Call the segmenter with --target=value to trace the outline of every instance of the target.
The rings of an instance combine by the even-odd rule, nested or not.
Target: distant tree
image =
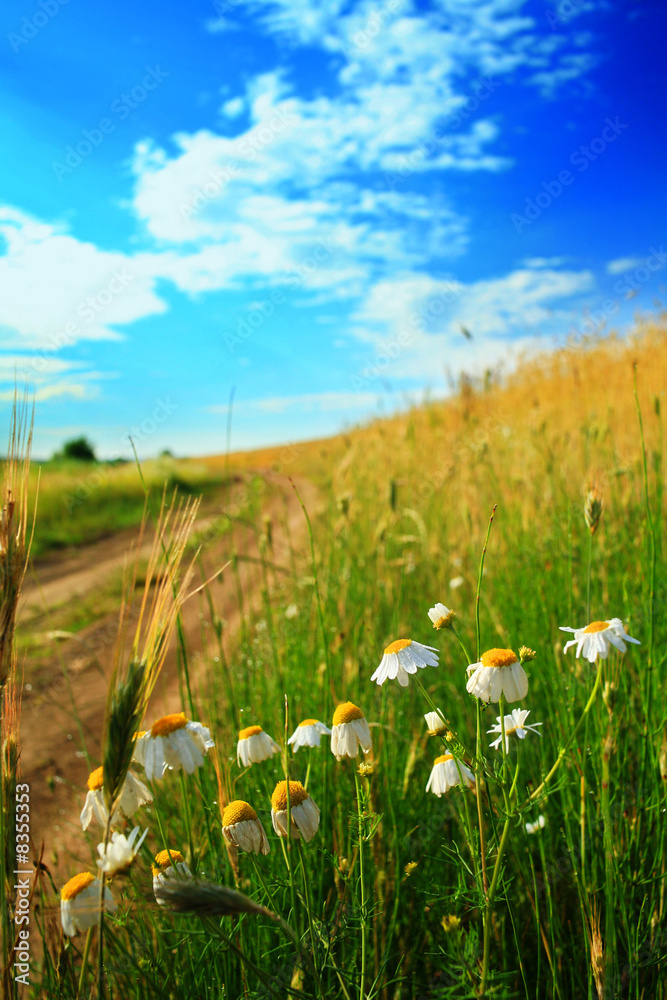
[[[55,455],[54,458],[91,462],[95,462],[96,458],[93,446],[85,436],[80,436],[64,443],[62,450]]]
[[[168,449],[163,449],[160,453],[159,457],[162,458],[172,458],[174,457],[173,453],[170,449],[166,448]]]

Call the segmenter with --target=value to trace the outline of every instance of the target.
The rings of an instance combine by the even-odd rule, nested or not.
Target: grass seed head
[[[588,491],[585,498],[584,507],[584,515],[586,523],[590,531],[591,535],[595,534],[599,524],[603,507],[603,502],[601,494],[596,487],[592,487]]]

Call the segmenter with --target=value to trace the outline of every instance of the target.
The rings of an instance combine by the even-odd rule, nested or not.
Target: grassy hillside
[[[656,323],[643,326],[630,341],[609,339],[582,344],[524,363],[506,384],[485,389],[467,380],[457,396],[333,439],[272,453],[281,472],[315,479],[322,503],[311,512],[314,547],[293,551],[285,574],[272,575],[270,544],[263,607],[232,654],[222,648],[198,679],[185,715],[209,726],[217,748],[191,778],[172,773],[151,785],[157,801],[132,820],[151,831],[129,874],[111,882],[119,914],[105,921],[106,972],[113,996],[153,998],[308,996],[334,998],[525,998],[665,997],[667,747],[662,405],[667,384],[667,329]],[[148,859],[164,847],[181,849],[192,870],[239,890],[291,923],[302,951],[264,914],[175,916],[153,902]],[[359,707],[370,724],[372,751],[366,758],[335,760],[328,743],[242,768],[235,762],[238,730],[258,724],[280,744],[305,717],[331,724],[336,705],[349,700]],[[490,649],[535,650],[525,663],[529,694],[504,709],[525,708],[540,731],[511,741],[507,755],[489,746],[499,709],[466,693],[466,667]],[[321,810],[319,830],[309,843],[280,840],[272,831],[270,795],[286,768],[304,784]],[[581,627],[617,617],[641,644],[591,663],[562,648],[571,635],[559,626]],[[400,637],[437,647],[440,662],[411,676],[408,688],[369,681],[386,647]],[[251,803],[267,831],[272,851],[265,858],[227,849],[221,834],[221,811],[232,798]],[[79,935],[43,969],[43,995],[74,998],[85,936]],[[477,776],[474,788],[455,786],[440,797],[425,791],[435,757],[450,754]],[[438,601],[455,610],[455,630],[433,630],[426,611]],[[445,735],[429,735],[422,716],[436,705],[446,719]],[[604,504],[594,535],[583,517],[589,491]],[[215,592],[201,610],[208,620],[215,609]],[[494,510],[482,576],[479,561]],[[644,448],[634,392],[635,366]],[[95,963],[83,979],[91,988]]]

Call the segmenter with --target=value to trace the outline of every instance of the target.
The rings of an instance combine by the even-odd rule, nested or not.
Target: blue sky
[[[48,457],[67,437],[86,432],[103,458],[127,453],[130,432],[144,456],[168,447],[182,455],[224,451],[229,392],[235,387],[233,446],[246,448],[328,434],[376,412],[387,412],[428,390],[440,396],[460,370],[476,372],[597,327],[626,329],[635,314],[655,309],[667,285],[664,170],[667,87],[662,49],[667,11],[659,1],[381,0],[372,3],[335,0],[219,0],[215,3],[86,4],[81,0],[21,0],[2,11],[5,154],[0,171],[0,405],[7,421],[16,373],[37,393],[36,454]]]

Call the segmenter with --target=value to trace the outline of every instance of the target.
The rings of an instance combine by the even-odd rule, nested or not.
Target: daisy
[[[415,674],[418,668],[438,665],[437,650],[433,647],[423,645],[410,639],[398,639],[385,648],[383,657],[380,664],[372,676],[370,681],[377,681],[378,685],[382,685],[387,679],[398,679],[399,684],[404,687],[408,686],[409,674]]]
[[[71,938],[79,931],[87,930],[96,924],[98,920],[100,905],[100,880],[89,872],[83,872],[71,878],[61,890],[61,920],[64,933]],[[104,909],[112,915],[116,913],[117,906],[109,889],[105,886],[104,895]]]
[[[345,756],[357,757],[359,745],[365,754],[371,750],[371,737],[368,723],[360,709],[351,702],[347,702],[338,706],[334,712],[331,736],[331,750],[338,760]]]
[[[110,843],[100,843],[97,849],[101,859],[97,861],[98,867],[110,877],[123,873],[130,867],[148,832],[147,828],[137,842],[140,827],[136,826],[128,837],[117,832],[113,833]]]
[[[303,786],[301,782],[289,780],[289,793],[291,828],[289,834],[287,826],[287,781],[282,781],[277,784],[271,799],[272,808],[271,812],[272,822],[275,832],[281,837],[290,836],[295,839],[303,838],[308,843],[315,835],[319,826],[320,810]]]
[[[162,778],[167,769],[178,770],[183,769],[190,775],[202,764],[207,751],[215,745],[211,738],[209,730],[200,723],[187,720],[183,712],[166,715],[155,722],[149,731],[135,740],[135,759],[142,756],[146,774],[149,780]]]
[[[262,762],[281,750],[280,746],[258,726],[250,726],[240,731],[238,736],[237,755],[237,763],[241,764],[246,767],[252,764]]]
[[[536,732],[538,736],[542,736],[537,731],[536,727],[543,725],[540,723],[525,725],[525,721],[531,710],[513,709],[511,714],[504,716],[505,739],[506,751],[509,752],[509,735],[515,735],[520,739],[524,739],[528,731]],[[497,724],[486,732],[493,734],[500,734],[495,741],[490,744],[494,748],[498,749],[502,741],[502,728],[501,717],[497,717]]]
[[[439,797],[457,784],[461,783],[461,778],[471,788],[475,783],[474,774],[461,762],[456,760],[451,753],[436,757],[425,791],[431,791]]]
[[[544,828],[546,824],[546,820],[544,816],[540,814],[537,819],[534,823],[528,822],[525,825],[526,833],[530,835],[534,834],[539,830]]]
[[[321,735],[331,735],[331,730],[318,720],[312,719],[306,719],[300,723],[295,731],[288,740],[288,744],[293,745],[294,752],[297,752],[300,747],[309,747],[318,748],[320,744]]]
[[[522,665],[513,650],[494,648],[483,653],[480,661],[469,665],[467,669],[468,674],[467,691],[484,702],[498,702],[502,694],[508,703],[520,700],[526,696],[528,689],[528,680]]]
[[[455,612],[449,609],[441,603],[436,603],[434,607],[430,608],[427,613],[435,629],[441,629],[450,627],[455,617]]]
[[[192,878],[192,874],[182,854],[176,850],[164,850],[155,855],[155,862],[151,867],[153,879],[153,889],[155,894],[157,889],[163,886],[167,879]],[[159,905],[165,905],[165,900],[156,895],[156,900]]]
[[[424,715],[429,735],[438,735],[445,732],[447,728],[444,718],[440,711],[440,710],[428,712]]]
[[[104,796],[103,785],[103,767],[99,767],[89,775],[87,784],[89,789],[80,818],[82,828],[86,831],[94,817],[101,826],[106,827],[108,820],[108,812]],[[112,825],[116,822],[121,813],[128,818],[140,807],[152,801],[152,795],[146,786],[130,772],[128,772],[118,805],[112,817]]]
[[[255,811],[247,802],[240,800],[234,800],[227,805],[222,816],[222,833],[226,840],[238,848],[247,852],[257,854],[269,854],[270,847],[262,824]]]
[[[590,663],[594,663],[598,656],[602,659],[606,659],[612,645],[623,654],[627,651],[626,641],[640,645],[640,641],[633,638],[628,635],[620,618],[613,618],[609,620],[591,622],[585,628],[575,629],[568,627],[560,627],[560,630],[574,633],[574,638],[566,643],[564,647],[564,653],[571,646],[576,645],[576,658],[582,654]]]

